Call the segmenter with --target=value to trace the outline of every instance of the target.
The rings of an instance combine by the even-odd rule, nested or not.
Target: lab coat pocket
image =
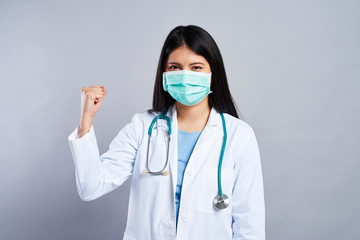
[[[222,169],[221,175],[221,179],[222,193],[227,195],[230,200],[230,205],[226,208],[221,210],[216,208],[214,205],[214,199],[217,194],[218,196],[218,168],[212,167],[208,167],[203,170],[201,188],[199,191],[199,201],[197,205],[198,212],[208,213],[215,214],[226,214],[230,213],[232,196],[232,190],[234,179],[234,173],[233,169]]]

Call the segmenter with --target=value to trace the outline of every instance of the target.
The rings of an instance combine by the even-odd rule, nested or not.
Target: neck
[[[208,103],[208,97],[205,98],[205,99],[198,104],[197,104],[193,106],[187,106],[182,104],[178,102],[176,102],[177,115],[178,127],[181,130],[190,132],[201,131],[205,126],[209,117],[211,109]]]

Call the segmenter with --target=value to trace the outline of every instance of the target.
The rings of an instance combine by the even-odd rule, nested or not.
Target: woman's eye
[[[180,68],[178,66],[174,65],[172,66],[170,66],[169,69],[172,70],[178,70]]]
[[[203,68],[200,66],[194,66],[193,69],[196,70],[201,70]]]

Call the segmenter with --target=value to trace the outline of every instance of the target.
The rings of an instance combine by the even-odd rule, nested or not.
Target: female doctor
[[[229,90],[223,62],[218,46],[208,32],[197,26],[189,25],[177,27],[170,32],[161,51],[154,88],[152,109],[134,115],[130,123],[121,129],[110,145],[108,151],[100,155],[93,125],[94,114],[98,111],[108,91],[102,86],[98,85],[82,88],[81,111],[80,125],[70,134],[68,138],[75,166],[76,185],[80,198],[85,201],[96,199],[120,186],[130,175],[132,176],[126,229],[123,236],[125,240],[178,240],[232,239],[265,240],[265,210],[261,164],[258,144],[252,128],[246,123],[239,119]]]

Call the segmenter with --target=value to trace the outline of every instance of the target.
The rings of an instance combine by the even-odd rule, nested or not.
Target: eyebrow
[[[193,62],[195,63],[191,63],[190,65],[199,64],[206,65],[204,63],[200,62]],[[182,65],[180,63],[174,62],[170,62],[167,64],[171,64]]]

